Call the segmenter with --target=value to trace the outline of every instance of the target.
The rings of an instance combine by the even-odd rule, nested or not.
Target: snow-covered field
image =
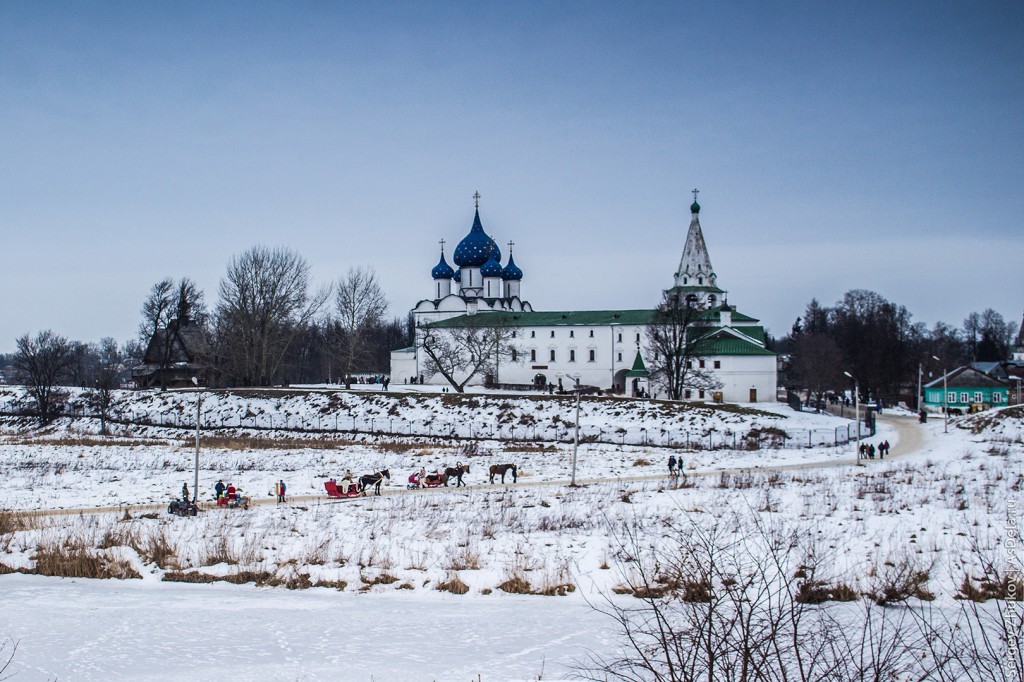
[[[1023,453],[1021,409],[1011,408],[1000,415],[958,419],[945,434],[941,420],[919,426],[912,416],[884,416],[874,442],[889,439],[894,457],[855,468],[851,446],[793,449],[684,451],[652,445],[582,444],[576,474],[587,486],[567,488],[572,444],[345,434],[297,438],[294,431],[221,430],[202,448],[200,478],[204,493],[221,477],[266,500],[273,480],[286,478],[292,501],[240,510],[212,510],[194,518],[169,517],[162,508],[193,475],[194,440],[181,428],[123,426],[109,441],[98,438],[91,420],[64,420],[42,433],[13,418],[2,423],[0,509],[16,510],[0,528],[0,565],[32,572],[56,546],[80,550],[141,579],[99,581],[14,574],[0,576],[0,634],[20,642],[12,667],[21,679],[121,679],[181,679],[224,669],[267,680],[461,680],[562,679],[589,649],[607,655],[617,647],[613,621],[592,611],[587,603],[638,601],[619,592],[637,566],[622,542],[623,531],[637,529],[654,543],[683,519],[703,526],[723,524],[742,534],[758,520],[794,529],[828,556],[827,577],[867,593],[880,568],[906,558],[929,568],[928,590],[948,605],[977,560],[972,541],[998,551],[1005,536],[1008,501],[1021,498]],[[695,410],[670,417],[717,430],[834,428],[841,420],[775,406],[766,412]],[[321,494],[323,480],[348,468],[358,472],[389,467],[392,495],[334,502]],[[405,476],[422,466],[429,470],[459,460],[470,463],[469,488],[403,492]],[[615,401],[617,428],[660,428],[647,402]],[[521,465],[518,484],[486,484],[486,465],[509,460]],[[495,397],[521,413],[554,410],[570,421],[563,402]],[[683,455],[688,476],[684,483],[663,476],[669,454]],[[111,512],[37,516],[40,509],[114,507]],[[247,584],[182,584],[219,578]],[[148,409],[154,394],[142,394],[138,410]]]

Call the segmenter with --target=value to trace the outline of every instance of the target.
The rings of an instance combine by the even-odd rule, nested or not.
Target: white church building
[[[472,227],[453,252],[454,269],[446,262],[443,240],[440,260],[431,272],[433,285],[431,297],[420,301],[412,310],[416,329],[414,346],[391,352],[391,383],[423,382],[440,385],[448,383],[440,374],[430,376],[421,342],[426,332],[478,325],[485,314],[487,326],[508,329],[511,343],[517,349],[515,361],[498,363],[492,374],[474,377],[471,383],[537,387],[562,386],[569,390],[578,377],[580,384],[627,395],[667,395],[656,372],[648,372],[647,328],[654,318],[655,310],[537,311],[520,297],[523,274],[510,253],[503,267],[501,249],[485,231],[479,217],[479,195],[475,195],[476,211]],[[716,390],[684,390],[684,399],[735,402],[775,401],[776,393],[776,354],[766,348],[766,333],[758,320],[736,310],[726,300],[711,263],[699,220],[700,207],[695,200],[691,207],[691,220],[671,292],[684,297],[701,308],[708,330],[698,362],[713,374],[719,386]]]

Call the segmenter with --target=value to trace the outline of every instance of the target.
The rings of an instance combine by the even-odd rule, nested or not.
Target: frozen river
[[[385,682],[476,681],[532,680],[542,673],[544,682],[564,678],[574,660],[585,656],[588,650],[606,650],[613,640],[609,621],[577,598],[446,595],[425,590],[403,594],[353,594],[321,589],[290,591],[249,586],[168,584],[151,581],[101,581],[58,579],[13,574],[0,577],[0,634],[10,646],[10,638],[20,642],[10,672],[15,682],[35,681],[236,679],[277,681],[344,680]]]

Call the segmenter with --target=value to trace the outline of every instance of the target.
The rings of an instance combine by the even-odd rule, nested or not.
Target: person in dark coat
[[[671,477],[675,476],[676,472],[677,459],[674,454],[669,456],[668,462],[669,476]]]
[[[218,499],[222,497],[226,488],[226,487],[222,480],[218,480],[215,486],[215,499]]]

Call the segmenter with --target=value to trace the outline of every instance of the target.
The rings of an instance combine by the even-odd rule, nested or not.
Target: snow
[[[605,649],[614,641],[603,619],[584,604],[526,597],[464,599],[434,592],[417,595],[347,595],[321,588],[293,592],[226,585],[185,585],[131,581],[76,580],[10,575],[0,578],[6,608],[0,613],[0,631],[20,641],[15,666],[16,680],[150,680],[154,682],[224,677],[285,682],[325,680],[403,680],[407,682],[482,679],[492,682],[534,679],[542,673],[544,681],[562,679],[575,658],[588,649]]]
[[[1020,497],[1024,456],[1020,407],[952,420],[947,434],[940,419],[921,426],[913,416],[885,414],[872,441],[890,440],[893,458],[854,466],[853,445],[757,450],[688,450],[652,444],[582,443],[576,475],[587,486],[569,489],[571,442],[465,439],[241,428],[202,432],[201,491],[224,477],[261,502],[248,511],[214,509],[192,519],[167,516],[166,504],[193,475],[194,442],[189,427],[119,425],[116,437],[99,439],[93,420],[63,419],[42,432],[16,417],[0,420],[0,509],[42,512],[25,528],[0,536],[0,565],[30,570],[39,545],[80,542],[98,556],[126,561],[142,578],[119,581],[0,575],[0,635],[20,641],[13,669],[21,679],[180,679],[224,669],[258,679],[507,680],[562,679],[588,651],[609,652],[617,641],[610,621],[587,606],[608,596],[633,570],[616,539],[622,528],[635,525],[654,541],[670,533],[674,519],[725,524],[740,535],[764,518],[813,537],[830,555],[830,577],[865,591],[873,569],[904,555],[931,566],[931,591],[947,606],[976,559],[967,549],[974,540],[998,551],[1010,500]],[[643,401],[594,401],[584,418],[632,431],[672,426],[700,432],[746,432],[752,428],[831,429],[847,422],[831,416],[792,412],[788,407],[673,410]],[[560,399],[482,395],[473,409],[438,394],[400,405],[401,396],[344,393],[336,400],[361,423],[396,408],[409,423],[426,423],[439,416],[462,424],[493,407],[544,422],[573,416]],[[308,395],[220,396],[213,414],[258,412],[309,422],[332,398],[316,391]],[[387,467],[393,474],[384,496],[335,501],[322,494],[325,476]],[[470,464],[469,488],[404,491],[405,477],[414,470],[452,464],[459,459]],[[228,577],[244,570],[279,579],[342,586],[301,589],[163,581],[176,572]],[[157,419],[195,396],[144,392],[124,396],[125,408]],[[507,594],[498,587],[513,575],[526,579],[534,590],[571,584],[565,596]],[[486,484],[486,465],[507,460],[520,464],[519,483]],[[683,455],[687,476],[684,486],[664,475],[669,454]],[[270,496],[272,482],[283,476],[289,485],[290,502],[277,506]],[[468,586],[468,594],[441,592],[436,587],[455,576]],[[154,543],[168,547],[170,560],[150,550]],[[85,513],[53,514],[47,510],[93,508]]]

